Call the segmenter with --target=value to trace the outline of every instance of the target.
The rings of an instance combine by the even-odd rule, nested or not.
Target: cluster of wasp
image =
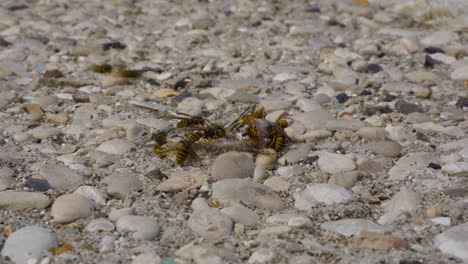
[[[257,109],[253,107],[246,110],[235,120],[229,125],[225,126],[211,122],[209,120],[199,117],[193,117],[186,114],[181,114],[184,116],[172,116],[180,120],[176,125],[177,129],[185,132],[183,136],[178,135],[173,138],[178,140],[168,140],[168,132],[161,132],[153,134],[152,138],[156,143],[154,147],[154,151],[159,157],[164,158],[171,156],[175,156],[175,160],[178,165],[182,165],[190,157],[196,157],[196,150],[201,149],[243,150],[259,153],[268,148],[273,149],[278,153],[281,152],[286,143],[287,137],[283,129],[291,124],[280,116],[274,123],[265,119],[266,113],[263,108]]]

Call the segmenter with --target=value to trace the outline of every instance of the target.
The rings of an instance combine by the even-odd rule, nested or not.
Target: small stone
[[[53,127],[49,125],[41,125],[41,126],[31,129],[27,132],[29,133],[36,139],[47,139],[47,138],[56,136],[62,133],[60,129]]]
[[[429,88],[426,87],[418,89],[415,93],[416,98],[419,98],[426,99],[430,97],[432,93],[432,90]]]
[[[457,33],[449,31],[436,31],[425,37],[425,38],[421,39],[421,44],[422,44],[427,47],[440,47],[452,42],[458,39],[459,37]]]
[[[47,116],[46,121],[47,123],[51,123],[60,125],[64,125],[68,123],[69,118],[68,118],[67,114],[63,113],[58,113],[60,114],[55,114]]]
[[[216,209],[209,207],[205,200],[202,198],[196,198],[192,204],[193,212],[190,217],[188,221],[188,225],[193,232],[204,238],[209,240],[216,241],[230,235],[232,231],[233,225],[231,218]]]
[[[113,231],[115,228],[114,224],[110,221],[106,219],[102,218],[98,218],[93,220],[86,226],[84,230],[91,233],[102,232],[102,231],[107,232]]]
[[[445,254],[457,257],[458,258],[465,262],[468,261],[468,251],[466,250],[468,246],[468,223],[464,223],[453,227],[438,235],[434,238],[434,242],[435,246]]]
[[[387,212],[394,212],[403,211],[410,212],[416,210],[419,205],[420,205],[422,201],[419,195],[415,192],[409,189],[404,189],[402,190],[396,194],[394,196],[389,202],[390,203],[385,204],[384,209]]]
[[[281,177],[269,177],[263,184],[268,187],[269,187],[275,191],[278,192],[287,192],[289,188],[290,185],[289,182]]]
[[[7,238],[1,252],[1,256],[10,258],[14,263],[21,264],[35,263],[44,257],[46,251],[58,246],[58,243],[55,236],[47,229],[37,226],[26,226],[16,231]]]
[[[285,205],[272,189],[262,184],[257,183],[249,179],[226,179],[214,183],[212,187],[212,194],[213,198],[225,203],[237,203],[241,201],[247,204],[254,205],[260,208],[271,210],[279,210],[284,209]]]
[[[404,239],[388,235],[382,234],[377,234],[363,230],[359,236],[355,239],[354,244],[357,248],[365,248],[377,250],[381,250],[385,251],[393,248],[400,249],[405,249],[409,248],[409,243]]]
[[[418,123],[422,123],[430,121],[430,117],[426,114],[418,112],[414,112],[407,115],[406,118],[409,123],[417,124]]]
[[[260,220],[259,216],[255,212],[244,206],[239,204],[237,204],[223,209],[222,208],[221,212],[229,216],[234,222],[242,224],[247,226],[254,225]]]
[[[135,149],[135,145],[125,140],[119,139],[115,139],[104,142],[95,150],[101,151],[108,154],[119,155],[121,155],[129,152]]]
[[[159,98],[163,98],[175,96],[181,93],[175,90],[171,89],[164,88],[166,89],[159,89],[154,92],[153,91],[153,95]]]
[[[431,122],[424,122],[426,123],[414,124],[413,127],[416,131],[423,132],[433,132],[447,135],[452,137],[461,138],[465,135],[465,133],[461,128],[453,126],[445,127],[439,124],[438,124]]]
[[[304,216],[301,216],[297,217],[293,217],[289,219],[287,223],[289,227],[298,228],[302,228],[309,227],[313,226],[312,220],[309,218]]]
[[[401,113],[406,115],[415,112],[423,112],[421,107],[415,104],[409,103],[403,100],[398,100],[395,104],[396,109]]]
[[[356,167],[356,165],[354,161],[346,156],[345,155],[325,152],[319,154],[318,164],[321,170],[325,172],[333,174],[336,173],[350,171],[354,170]]]
[[[273,81],[276,82],[282,83],[288,81],[295,80],[297,78],[296,74],[292,73],[288,73],[286,72],[284,73],[280,73],[275,76],[274,75]]]
[[[127,215],[136,215],[136,211],[135,209],[131,207],[126,207],[128,208],[114,209],[116,208],[111,209],[111,210],[108,217],[109,217],[110,220],[115,222],[121,217]]]
[[[349,171],[351,172],[346,172],[338,173],[330,177],[329,181],[327,182],[330,184],[335,184],[349,190],[350,189],[351,189],[358,180],[360,175],[360,172],[356,171]]]
[[[47,180],[34,178],[30,177],[32,178],[28,178],[26,184],[27,187],[32,189],[32,190],[40,192],[44,192],[50,189],[51,188]]]
[[[199,99],[195,97],[188,97],[178,104],[177,109],[178,112],[182,113],[187,114],[194,117],[198,117],[202,115],[202,107],[204,106],[204,102]]]
[[[66,190],[75,188],[83,184],[83,177],[74,170],[61,166],[49,165],[45,165],[40,168],[39,172],[39,176],[47,180],[48,184],[54,189],[59,190]]]
[[[85,218],[91,215],[93,210],[93,206],[91,200],[79,194],[66,194],[57,198],[53,204],[51,210],[51,215],[56,223],[69,223],[74,221],[80,218]]]
[[[425,52],[431,54],[440,53],[445,54],[444,50],[438,47],[429,46],[424,49]]]
[[[159,225],[155,220],[150,217],[142,216],[128,215],[124,215],[119,218],[116,223],[116,227],[118,232],[123,235],[128,235],[135,239],[144,240],[153,240],[159,233],[160,229]]]
[[[262,263],[269,263],[273,260],[274,256],[275,255],[273,250],[269,248],[263,248],[255,251],[250,257],[248,261],[249,264]]]
[[[308,264],[315,263],[315,258],[307,254],[303,254],[305,255],[296,256],[292,257],[289,261],[288,264]]]
[[[375,154],[382,155],[382,156],[394,158],[399,156],[401,152],[402,148],[401,145],[395,142],[389,141],[382,141],[378,142],[374,142],[370,143],[364,145],[363,148],[368,150]]]
[[[26,192],[4,191],[0,191],[0,208],[5,209],[14,209],[35,208],[40,209],[45,208],[51,203],[50,198],[42,193]]]
[[[445,226],[450,226],[451,224],[451,219],[448,217],[434,217],[436,218],[432,218],[431,221],[437,224]]]
[[[366,139],[376,141],[385,139],[385,129],[377,127],[362,127],[364,128],[360,128],[358,132],[359,136]]]
[[[293,116],[294,122],[298,122],[302,124],[306,129],[308,131],[318,130],[323,128],[329,120],[334,118],[332,114],[330,112],[323,110],[319,110],[317,111],[306,112],[298,114],[297,114]]]
[[[295,192],[294,196],[295,202],[294,207],[300,210],[309,210],[313,207],[319,203],[323,203],[327,205],[331,205],[337,203],[341,203],[350,200],[352,196],[352,193],[340,186],[333,184],[309,184],[304,191]]]
[[[178,171],[170,175],[168,179],[159,184],[156,188],[157,191],[166,192],[172,192],[182,190],[189,190],[200,187],[203,183],[207,182],[209,178],[207,174],[203,171],[199,169],[193,169],[189,171]]]
[[[161,259],[156,253],[152,252],[146,252],[140,254],[132,260],[131,264],[159,264],[161,263]],[[170,263],[162,262],[165,264],[169,264]]]
[[[383,70],[383,68],[378,64],[370,63],[372,64],[368,64],[367,69],[368,73],[374,74],[379,72]]]
[[[378,233],[382,233],[384,230],[384,228],[377,224],[371,221],[364,219],[341,219],[343,220],[324,222],[326,223],[321,224],[320,228],[326,230],[343,235],[348,237],[351,236],[356,236],[360,234],[364,230],[371,232]]]
[[[349,98],[346,93],[341,93],[337,95],[336,98],[338,103],[342,104],[346,102]]]
[[[255,166],[252,154],[245,152],[240,152],[233,151],[225,153],[218,156],[214,162],[212,168],[212,175],[215,180],[220,180],[230,178],[243,178],[252,177],[254,172]]]
[[[278,236],[286,234],[291,232],[292,230],[292,228],[288,226],[283,225],[281,226],[277,226],[267,227],[260,230],[259,235],[260,237],[271,236]]]
[[[303,143],[305,144],[301,144],[294,148],[290,150],[278,159],[278,163],[282,165],[283,165],[287,164],[285,163],[292,164],[296,163],[306,158],[310,151],[311,151],[312,147],[309,143]]]
[[[438,164],[432,162],[430,163],[429,163],[428,167],[433,169],[436,170],[440,170],[442,167]]]
[[[79,186],[74,192],[74,193],[82,195],[90,199],[95,203],[99,205],[105,205],[106,203],[106,195],[101,192],[100,190],[95,187],[91,186]]]
[[[14,183],[14,181],[12,177],[14,175],[14,171],[11,169],[7,167],[1,167],[0,170],[0,191],[3,191],[12,187]]]
[[[41,108],[44,109],[48,108],[49,106],[57,104],[58,100],[56,96],[50,95],[48,96],[43,96],[35,98],[32,101],[33,104],[37,104],[40,105]]]
[[[432,162],[434,158],[431,153],[423,152],[417,152],[413,153],[409,153],[404,156],[397,161],[394,166],[390,169],[389,174],[389,180],[399,180],[404,179],[408,176],[413,172],[417,170],[426,168],[430,162]]]
[[[142,189],[142,185],[138,178],[130,175],[116,175],[108,177],[104,180],[108,185],[107,189],[107,193],[111,196],[123,199],[131,193],[135,191],[139,191]]]

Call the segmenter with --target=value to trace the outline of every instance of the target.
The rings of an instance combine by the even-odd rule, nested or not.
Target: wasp
[[[152,139],[156,141],[157,144],[161,146],[167,143],[167,133],[165,132],[158,132],[160,133],[156,133],[152,135]]]
[[[205,136],[203,132],[199,131],[197,131],[193,133],[188,136],[187,138],[189,142],[194,143],[196,142]]]
[[[286,137],[283,132],[282,127],[274,126],[272,126],[269,130],[269,136],[271,140],[271,141],[268,145],[268,147],[273,149],[278,153],[280,153],[284,146],[286,142]]]
[[[92,65],[90,68],[90,70],[96,73],[102,73],[100,74],[110,73],[112,70],[112,66],[107,64],[103,64],[101,65]]]
[[[199,127],[204,127],[207,123],[208,122],[204,119],[200,117],[194,117],[187,114],[182,113],[182,115],[188,116],[186,117],[174,117],[181,120],[176,125],[177,129],[178,128]]]
[[[219,139],[225,137],[227,134],[226,130],[223,126],[214,124],[208,125],[205,129],[203,133],[204,138],[208,140],[213,139]]]
[[[163,147],[165,146],[159,145],[155,145],[153,149],[154,153],[158,155],[160,158],[164,158],[168,157],[171,153],[171,151],[168,151],[168,150]]]
[[[188,157],[193,151],[191,147],[192,147],[191,142],[187,140],[181,140],[175,150],[175,158],[176,162],[178,165],[182,165]]]

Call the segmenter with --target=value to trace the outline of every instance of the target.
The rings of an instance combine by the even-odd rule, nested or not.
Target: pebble
[[[468,171],[468,162],[451,162],[453,163],[449,163],[442,166],[442,171],[446,172],[450,174],[454,174],[461,173],[467,171]]]
[[[321,106],[314,100],[305,98],[301,98],[296,102],[296,106],[301,110],[304,112],[307,112],[321,110]]]
[[[35,139],[47,139],[47,138],[56,136],[62,133],[61,130],[50,125],[46,124],[47,125],[42,125],[35,128],[29,130],[28,133],[32,135]]]
[[[392,199],[383,205],[383,208],[386,213],[379,218],[377,222],[382,225],[391,223],[395,221],[399,216],[403,212],[411,212],[416,210],[422,202],[422,200],[418,193],[409,189],[405,188],[401,190],[401,191],[394,195]]]
[[[276,169],[276,173],[282,177],[286,178],[290,178],[304,173],[304,169],[300,166],[298,165],[295,165],[291,166],[287,166],[279,167]]]
[[[117,209],[115,208],[111,209],[110,214],[109,212],[108,218],[112,221],[116,222],[120,217],[127,215],[136,215],[136,211],[135,208],[129,207],[125,208]]]
[[[367,69],[368,72],[372,74],[374,74],[383,70],[383,68],[378,64],[370,63],[372,64],[368,64]]]
[[[278,159],[278,163],[281,165],[289,164],[293,164],[299,162],[307,157],[312,148],[312,146],[308,143],[304,143],[296,146],[295,148],[291,149]]]
[[[431,221],[437,224],[445,226],[450,226],[451,224],[451,219],[448,217],[435,217],[431,219]]]
[[[231,203],[237,203],[241,201],[249,205],[254,205],[257,207],[274,211],[284,209],[285,205],[281,199],[277,196],[273,190],[266,186],[255,182],[249,179],[226,179],[214,183],[212,187],[212,197],[222,202]]]
[[[404,156],[398,160],[395,164],[389,171],[389,180],[401,180],[406,178],[415,171],[426,168],[430,163],[434,161],[433,154],[425,152],[416,152],[412,153],[409,153]]]
[[[313,223],[311,219],[307,217],[303,216],[299,216],[297,217],[293,217],[289,219],[287,223],[289,227],[297,228],[301,228],[312,227],[313,225]]]
[[[153,252],[144,252],[135,257],[132,261],[131,264],[159,264],[161,263],[161,259],[160,256]]]
[[[356,171],[350,171],[348,172],[344,172],[335,174],[331,176],[328,182],[330,184],[335,184],[349,190],[350,189],[351,189],[358,180],[360,175],[360,172]]]
[[[406,116],[406,120],[410,123],[416,124],[421,123],[427,122],[430,121],[430,117],[427,114],[418,112],[415,112],[411,113]]]
[[[260,249],[259,249],[254,252],[253,253],[248,260],[248,263],[252,264],[259,263],[270,263],[273,259],[275,255],[274,251],[270,248],[262,248]]]
[[[395,102],[395,106],[397,110],[401,113],[406,115],[415,112],[423,112],[422,108],[418,105],[411,103],[405,101],[400,99]]]
[[[215,241],[221,240],[225,237],[229,236],[232,232],[233,226],[233,222],[230,217],[224,214],[216,209],[212,208],[207,204],[205,199],[201,198],[196,198],[192,203],[192,207],[193,211],[189,218],[187,223],[189,227],[193,232],[202,237],[208,240]]]
[[[192,169],[188,171],[178,171],[170,175],[168,179],[159,184],[156,188],[157,191],[166,192],[172,192],[182,190],[189,190],[200,187],[206,182],[207,182],[209,178],[207,174],[203,171],[199,169]]]
[[[458,39],[460,37],[455,32],[447,31],[436,31],[425,37],[421,39],[420,43],[427,47],[441,47],[445,45]]]
[[[204,105],[203,101],[197,98],[193,97],[190,97],[186,98],[178,104],[177,108],[177,112],[187,114],[194,117],[200,117],[202,114],[202,109]]]
[[[108,184],[107,193],[111,196],[118,198],[123,199],[131,193],[135,191],[139,191],[142,189],[142,185],[139,179],[133,176],[129,175],[114,175],[106,178],[104,182]]]
[[[74,170],[63,166],[49,165],[42,165],[39,170],[39,176],[47,180],[51,188],[62,191],[70,189],[76,188],[84,183],[83,177]]]
[[[91,215],[93,211],[93,205],[90,199],[82,195],[73,193],[74,194],[66,194],[59,197],[55,200],[52,206],[51,211],[51,215],[56,223],[63,223],[63,224],[72,222],[80,218],[85,218]]]
[[[384,140],[385,138],[385,129],[378,127],[363,127],[358,130],[358,135],[366,139],[375,141]]]
[[[445,254],[456,257],[467,263],[468,259],[468,251],[466,250],[468,246],[468,223],[463,223],[449,229],[442,233],[436,236],[433,241],[435,246],[441,251]]]
[[[284,72],[286,73],[280,73],[273,77],[273,81],[276,82],[283,83],[287,81],[295,80],[297,78],[296,74],[292,73]]]
[[[221,212],[229,216],[234,222],[242,224],[246,226],[254,225],[260,221],[260,219],[257,213],[244,206],[240,204],[236,204],[225,208],[221,210]]]
[[[56,96],[52,95],[47,95],[49,96],[43,96],[37,97],[32,100],[32,103],[40,105],[41,108],[45,109],[49,107],[50,106],[57,104],[58,100]]]
[[[86,197],[91,200],[95,203],[99,205],[105,205],[106,203],[106,199],[107,199],[106,195],[101,192],[100,190],[95,187],[91,186],[79,186],[74,192],[74,193],[79,194]]]
[[[115,139],[104,142],[96,148],[96,150],[109,154],[118,155],[122,155],[131,151],[135,150],[135,145],[125,140],[119,139]]]
[[[328,121],[325,124],[324,128],[328,129],[329,130],[346,130],[357,131],[363,127],[365,127],[369,126],[369,124],[365,122],[357,120],[352,120],[336,119],[332,119]]]
[[[327,205],[330,205],[338,203],[342,203],[350,200],[352,196],[352,192],[347,190],[340,186],[333,184],[308,184],[305,190],[294,193],[294,201],[295,199],[294,207],[299,210],[309,210],[314,207],[319,203],[323,203]]]
[[[379,225],[371,221],[364,219],[353,219],[349,218],[335,221],[329,221],[321,224],[319,228],[326,230],[343,235],[347,237],[360,235],[358,234],[364,230],[371,232],[377,233],[381,233],[386,230]]]
[[[333,174],[341,172],[351,171],[355,169],[356,165],[354,161],[346,156],[345,155],[326,152],[324,152],[319,154],[318,165],[322,171]]]
[[[135,239],[142,240],[152,240],[159,234],[160,228],[159,224],[151,217],[131,215],[124,215],[119,217],[116,223],[116,227],[118,232],[122,235],[127,235]]]
[[[106,219],[102,218],[98,218],[93,220],[86,226],[84,230],[88,232],[94,233],[99,232],[109,232],[114,230],[115,228],[114,224],[110,221]]]
[[[393,158],[397,157],[401,154],[402,147],[401,145],[395,142],[389,141],[378,141],[380,142],[375,142],[369,143],[364,145],[363,148],[375,154]]]
[[[281,177],[269,177],[263,184],[268,187],[277,192],[287,192],[289,188],[290,185],[289,182]]]
[[[12,187],[14,183],[14,181],[12,177],[14,175],[14,171],[11,169],[7,167],[4,167],[0,168],[0,191],[3,191]]]
[[[252,177],[254,172],[255,166],[252,153],[231,151],[232,152],[227,152],[220,155],[216,158],[213,164],[211,171],[212,176],[214,180],[220,180],[230,178],[243,178]]]
[[[405,249],[409,248],[409,243],[404,239],[397,237],[389,235],[372,233],[364,230],[354,241],[354,246],[357,248],[364,248],[376,250],[388,251],[393,248],[400,249]]]
[[[0,191],[0,208],[7,209],[16,209],[35,208],[39,209],[46,208],[51,202],[48,196],[41,193],[27,192],[5,191]]]
[[[259,233],[259,237],[276,236],[278,236],[290,233],[292,230],[292,228],[288,226],[284,225],[279,225],[281,226],[276,226],[268,227],[261,229]]]
[[[416,131],[427,132],[433,132],[447,135],[453,137],[459,138],[464,137],[465,133],[462,129],[454,126],[445,127],[439,124],[434,123],[430,122],[423,122],[425,123],[415,124],[414,123],[413,127]]]
[[[468,80],[468,66],[463,66],[455,69],[450,75],[451,79],[457,81],[461,81]]]
[[[58,246],[58,243],[54,234],[47,229],[37,226],[26,226],[14,232],[7,238],[1,252],[2,256],[10,258],[14,262],[18,264],[24,264],[35,263],[41,259],[46,253],[50,249]]]
[[[323,129],[329,120],[334,118],[332,114],[329,112],[324,110],[321,110],[317,111],[306,112],[298,114],[292,116],[295,122],[299,122],[300,123],[305,127],[307,131],[311,131],[316,130]]]

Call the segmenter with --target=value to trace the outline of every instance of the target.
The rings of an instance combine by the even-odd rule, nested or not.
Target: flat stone
[[[46,139],[50,137],[56,136],[62,133],[61,130],[50,125],[46,124],[47,125],[42,125],[35,128],[29,130],[28,133],[32,135],[35,139]]]
[[[468,64],[467,66],[459,67],[454,70],[450,75],[451,79],[457,81],[461,81],[468,80]]]
[[[55,236],[47,229],[37,226],[26,226],[16,231],[7,238],[1,252],[1,256],[10,258],[14,263],[21,264],[27,264],[32,263],[31,258],[35,262],[40,260],[49,249],[59,246]]]
[[[119,139],[115,139],[104,142],[95,150],[101,151],[108,154],[119,155],[121,155],[129,152],[135,149],[135,145],[125,140]]]
[[[100,218],[92,220],[87,226],[86,226],[84,230],[91,233],[102,232],[100,231],[108,232],[113,231],[115,228],[114,224],[110,221],[104,218]]]
[[[160,264],[161,262],[161,258],[156,253],[152,252],[144,252],[135,257],[132,261],[131,264]]]
[[[422,44],[427,47],[432,46],[440,47],[452,42],[458,39],[459,37],[457,33],[449,31],[436,31],[425,37],[421,39],[421,44]]]
[[[195,97],[188,97],[178,104],[177,109],[178,112],[182,113],[187,114],[194,117],[198,117],[202,115],[202,108],[204,104],[205,103],[201,100]]]
[[[321,170],[325,172],[333,174],[336,173],[350,171],[354,170],[356,167],[356,165],[354,161],[346,156],[345,155],[326,152],[324,152],[319,154],[318,164]]]
[[[335,174],[331,176],[328,182],[330,184],[335,184],[349,190],[350,189],[351,189],[358,180],[360,175],[360,171],[350,171],[348,172],[343,172]]]
[[[442,125],[431,122],[423,122],[425,123],[415,124],[414,123],[413,127],[416,131],[425,132],[433,132],[446,135],[457,138],[465,137],[465,133],[462,129],[455,126],[444,127]]]
[[[310,152],[312,148],[311,144],[307,143],[303,143],[291,149],[278,159],[278,163],[282,165],[289,164],[293,164],[305,159]]]
[[[209,178],[207,174],[203,171],[199,169],[194,169],[187,171],[178,171],[171,174],[168,179],[159,184],[156,188],[157,191],[166,192],[172,192],[182,190],[189,190],[200,187],[203,183],[207,182]]]
[[[360,235],[358,234],[364,230],[371,232],[378,233],[385,231],[385,229],[379,225],[371,221],[364,219],[342,219],[342,220],[326,222],[320,225],[320,228],[326,230],[343,235],[347,237]]]
[[[453,227],[438,235],[434,238],[434,242],[435,246],[445,254],[456,257],[460,259],[465,262],[468,262],[468,223],[464,223]]]
[[[268,248],[263,248],[256,250],[250,257],[247,263],[251,264],[258,263],[270,263],[273,259],[275,255],[274,251],[272,249]]]
[[[324,127],[325,128],[329,130],[348,130],[357,131],[362,128],[367,127],[371,124],[368,124],[367,122],[356,120],[332,119],[327,121]]]
[[[108,216],[110,220],[115,222],[116,221],[121,217],[125,215],[136,215],[136,211],[135,208],[129,207],[125,208],[117,209],[115,208],[111,209],[111,210]]]
[[[242,224],[247,226],[254,225],[258,222],[259,222],[260,219],[256,212],[255,212],[244,206],[239,204],[237,204],[225,208],[221,210],[221,212],[229,216],[234,222]]]
[[[208,240],[217,241],[222,239],[230,235],[233,227],[233,223],[230,217],[222,213],[216,209],[209,207],[204,198],[196,198],[192,203],[193,212],[188,220],[188,225],[193,232],[202,237]]]
[[[375,154],[381,155],[387,157],[392,157],[390,158],[398,157],[400,154],[402,149],[401,145],[395,142],[389,141],[382,141],[378,142],[374,142],[370,143],[364,145],[363,148]]]
[[[243,178],[252,177],[255,167],[253,158],[252,153],[231,151],[232,152],[227,152],[220,155],[216,158],[213,164],[211,172],[214,179],[219,180],[230,178]]]
[[[384,140],[385,138],[385,130],[384,128],[376,127],[363,127],[358,130],[358,135],[365,139],[377,141],[378,140]]]
[[[324,110],[318,110],[320,111],[315,111],[300,113],[293,116],[291,117],[293,118],[295,122],[300,122],[306,129],[308,131],[318,130],[324,128],[324,127],[330,119],[334,119],[333,115],[329,112]]]
[[[417,170],[426,168],[429,164],[429,163],[434,161],[434,157],[433,154],[425,152],[417,152],[413,153],[409,153],[404,156],[397,161],[394,166],[390,169],[389,174],[389,180],[400,180],[404,179],[408,176],[413,172]]]
[[[58,190],[66,190],[76,188],[84,183],[83,177],[74,170],[63,166],[49,165],[43,165],[39,171],[39,175],[43,178],[47,180],[51,188]]]
[[[4,191],[3,191],[0,191],[0,208],[5,209],[14,209],[35,208],[40,209],[45,208],[51,203],[50,199],[48,196],[41,193],[29,192]]]
[[[418,105],[404,101],[405,100],[397,100],[395,104],[396,109],[401,113],[406,115],[415,112],[423,112],[422,108]]]
[[[66,194],[61,196],[56,199],[52,206],[51,211],[51,215],[56,223],[69,223],[74,221],[80,218],[85,218],[91,215],[93,210],[93,205],[91,200],[82,195],[72,193],[74,194]]]
[[[99,205],[105,205],[106,203],[107,196],[95,187],[91,186],[79,186],[74,192],[74,193],[82,195],[90,199],[95,203]]]
[[[319,203],[323,203],[329,205],[345,202],[352,198],[352,192],[347,190],[340,186],[333,184],[309,184],[304,191],[295,192],[294,197],[295,201],[294,208],[301,210],[309,210],[315,206]]]
[[[214,183],[212,187],[212,194],[213,198],[226,203],[237,203],[241,201],[247,204],[254,205],[261,208],[272,210],[282,210],[285,206],[281,199],[277,196],[273,190],[266,186],[253,181],[249,179],[226,179]],[[265,202],[266,199],[269,203]]]
[[[263,184],[268,187],[269,187],[275,191],[278,192],[287,192],[289,188],[290,185],[288,181],[285,179],[281,177],[277,177],[273,176],[275,177],[269,177]]]
[[[135,239],[144,240],[153,240],[159,233],[160,229],[159,225],[155,220],[150,217],[142,216],[128,215],[124,215],[119,218],[116,223],[117,230],[120,234],[124,235],[128,235]]]
[[[131,193],[135,191],[138,191],[142,189],[142,185],[139,179],[133,176],[129,175],[113,175],[103,180],[108,184],[107,193],[111,196],[123,199],[124,198]]]

